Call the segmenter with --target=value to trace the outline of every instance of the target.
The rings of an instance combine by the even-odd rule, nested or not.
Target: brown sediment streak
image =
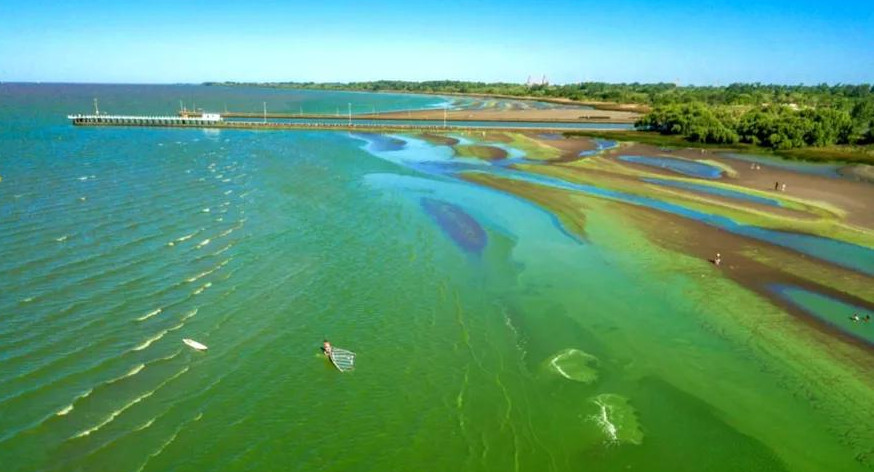
[[[642,229],[650,241],[666,249],[687,254],[705,260],[710,260],[717,252],[721,254],[722,262],[719,267],[720,274],[767,299],[773,304],[807,325],[841,340],[867,350],[874,351],[874,345],[852,336],[809,314],[797,306],[786,301],[767,287],[773,284],[788,284],[825,295],[836,300],[874,311],[874,303],[860,297],[788,272],[779,265],[770,265],[757,261],[744,253],[749,250],[762,250],[774,255],[775,260],[805,257],[790,250],[764,242],[754,240],[718,229],[699,222],[641,207],[611,203],[611,205],[623,205],[616,213]],[[871,278],[825,261],[808,259],[811,264],[822,266],[848,277],[854,277],[863,280]]]
[[[457,145],[453,147],[458,157],[471,157],[489,160],[499,160],[507,158],[508,154],[506,150],[497,147],[485,145]]]

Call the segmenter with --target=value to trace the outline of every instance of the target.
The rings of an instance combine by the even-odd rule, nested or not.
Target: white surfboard
[[[188,338],[184,338],[183,341],[185,344],[191,347],[196,350],[203,351],[208,349],[208,347],[207,346],[203,344]]]

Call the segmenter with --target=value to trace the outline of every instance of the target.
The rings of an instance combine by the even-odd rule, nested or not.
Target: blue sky
[[[845,83],[874,82],[874,10],[868,3],[765,0],[757,2],[699,1],[656,2],[635,0],[599,1],[399,1],[378,2],[334,0],[302,2],[263,0],[245,2],[214,0],[17,1],[0,0],[0,81],[39,81],[160,83],[216,81],[345,81],[387,79],[420,80],[443,79],[522,82],[529,76],[545,75],[554,83],[589,81],[628,82],[678,81],[683,84],[726,84],[732,82],[803,83]]]

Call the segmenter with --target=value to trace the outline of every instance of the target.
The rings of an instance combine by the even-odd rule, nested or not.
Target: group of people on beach
[[[869,323],[871,319],[870,313],[863,318],[858,314],[855,314],[850,317],[850,320],[854,322],[858,322],[863,321],[861,322]]]
[[[785,183],[775,182],[775,185],[774,190],[777,191],[777,190],[785,192],[786,188],[786,184]]]

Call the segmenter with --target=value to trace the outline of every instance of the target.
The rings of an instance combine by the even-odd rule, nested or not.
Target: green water
[[[5,250],[0,269],[0,458],[3,470],[438,470],[865,470],[857,456],[870,436],[856,430],[849,441],[845,431],[873,417],[835,417],[845,400],[816,401],[798,394],[807,371],[770,355],[764,344],[722,329],[719,321],[751,308],[800,331],[786,313],[719,277],[708,265],[659,250],[621,220],[622,207],[590,200],[585,241],[568,234],[551,214],[521,198],[417,170],[416,163],[450,158],[451,153],[414,141],[398,154],[372,151],[362,139],[342,132],[269,132],[138,129],[74,129],[55,115],[60,109],[84,106],[95,90],[5,89],[4,122],[18,109],[24,118],[0,138],[0,243]],[[422,197],[443,202],[468,214],[485,231],[487,243],[481,252],[468,252],[455,238],[477,232],[442,227],[421,206]],[[358,354],[355,372],[340,374],[317,351],[323,337]],[[181,338],[194,338],[210,347],[205,353],[186,348]],[[706,300],[730,292],[734,304]],[[315,97],[312,107],[331,106]],[[149,101],[144,90],[135,101]]]

